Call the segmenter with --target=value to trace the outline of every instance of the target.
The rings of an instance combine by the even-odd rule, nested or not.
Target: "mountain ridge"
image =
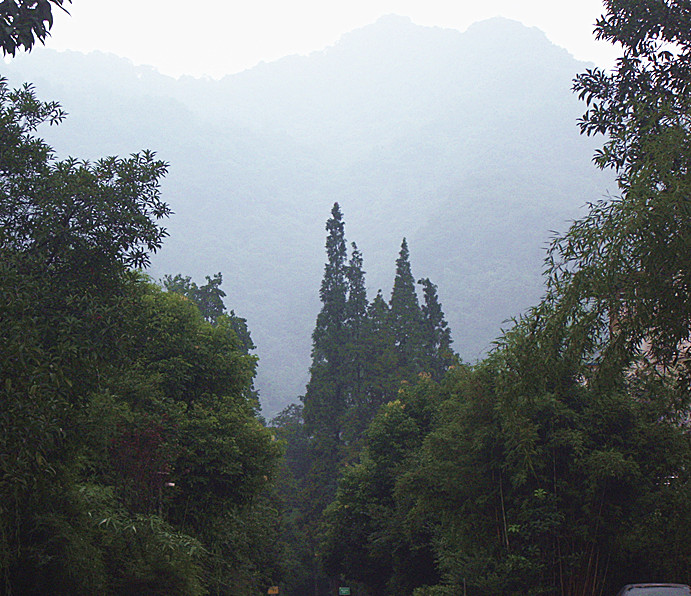
[[[319,306],[318,290],[324,262],[324,224],[334,200],[344,209],[347,240],[357,242],[364,255],[370,299],[379,287],[389,295],[400,238],[408,237],[414,274],[435,282],[459,352],[468,361],[484,354],[504,322],[534,303],[541,294],[542,251],[552,229],[564,229],[586,202],[601,197],[613,181],[590,165],[596,140],[579,137],[576,120],[584,109],[570,91],[572,77],[585,67],[538,30],[507,19],[490,19],[471,26],[466,32],[416,25],[400,16],[387,18],[344,35],[336,44],[305,56],[290,56],[219,80],[169,77],[113,57],[35,52],[5,66],[14,83],[24,77],[35,82],[41,97],[60,100],[70,116],[62,126],[42,131],[60,155],[73,154],[91,159],[108,154],[127,154],[148,146],[172,165],[162,191],[177,215],[169,221],[170,239],[153,261],[153,276],[179,272],[199,279],[222,270],[229,307],[247,319],[260,356],[259,387],[268,416],[305,391],[311,333]],[[403,56],[411,57],[403,69],[394,69]]]

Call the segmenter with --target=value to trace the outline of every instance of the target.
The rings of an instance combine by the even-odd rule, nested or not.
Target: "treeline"
[[[94,163],[54,159],[50,148],[34,134],[38,125],[63,118],[59,105],[38,101],[30,85],[14,91],[0,78],[0,368],[0,591],[4,594],[258,594],[277,581],[281,557],[273,551],[280,520],[268,490],[281,453],[278,445],[258,417],[258,404],[252,383],[257,362],[244,320],[224,310],[219,274],[200,287],[182,276],[166,278],[167,292],[137,271],[161,245],[166,233],[160,222],[170,211],[159,195],[159,182],[167,167],[148,151],[125,159],[107,158]]]
[[[304,399],[304,415],[308,432],[330,445],[324,449],[339,451],[348,446],[356,453],[362,431],[380,406],[395,397],[401,381],[412,382],[420,373],[431,374],[438,380],[455,358],[451,348],[451,336],[437,297],[436,287],[427,278],[418,282],[424,289],[424,302],[420,306],[410,263],[407,242],[403,239],[396,267],[392,293],[387,304],[380,290],[370,304],[367,297],[362,255],[354,242],[348,259],[343,220],[339,205],[334,203],[330,218],[325,225],[328,232],[326,243],[327,261],[320,291],[322,305],[313,334],[312,365]]]
[[[311,373],[302,405],[291,405],[273,420],[278,435],[287,442],[286,460],[279,485],[279,495],[283,497],[286,526],[284,542],[287,553],[291,554],[285,588],[290,593],[311,593],[315,590],[333,590],[334,586],[315,566],[322,534],[321,516],[336,494],[336,485],[343,467],[356,462],[363,447],[366,429],[381,406],[396,399],[403,385],[415,385],[421,377],[439,380],[458,359],[451,349],[451,335],[437,296],[436,286],[427,278],[417,281],[422,288],[423,301],[420,305],[411,267],[407,242],[403,239],[396,265],[392,292],[388,303],[380,290],[370,303],[367,297],[362,255],[354,242],[348,255],[344,221],[339,205],[335,203],[326,225],[327,234],[326,245],[327,260],[320,291],[322,306],[314,328]]]

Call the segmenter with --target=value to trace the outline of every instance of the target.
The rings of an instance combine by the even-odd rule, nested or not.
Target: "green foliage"
[[[320,292],[322,304],[313,335],[313,359],[304,404],[304,429],[298,431],[300,421],[289,422],[288,447],[289,463],[284,473],[282,493],[288,504],[284,524],[290,536],[288,548],[305,567],[312,567],[312,583],[328,583],[319,566],[325,562],[327,571],[335,575],[345,570],[362,583],[383,587],[388,580],[397,586],[416,582],[412,579],[395,580],[386,541],[381,541],[380,554],[388,563],[368,561],[361,571],[354,572],[357,560],[364,564],[368,556],[358,544],[376,531],[365,514],[354,512],[362,522],[338,516],[339,512],[327,507],[337,494],[336,488],[342,471],[346,469],[341,490],[351,498],[361,498],[360,506],[364,507],[365,495],[373,496],[378,488],[350,489],[350,466],[358,460],[363,445],[374,440],[375,433],[367,431],[379,408],[396,398],[402,382],[415,381],[420,373],[427,379],[433,366],[440,373],[447,364],[439,355],[442,346],[448,350],[450,339],[433,284],[425,280],[426,309],[420,308],[410,267],[407,244],[404,240],[398,261],[390,307],[380,293],[368,305],[362,255],[354,243],[348,260],[342,215],[336,203],[327,224],[327,262]],[[390,542],[400,544],[403,554],[395,556],[395,564],[407,579],[410,574],[402,570],[416,557],[407,555],[408,542],[397,534]],[[414,565],[429,568],[429,549],[423,553]],[[344,528],[351,523],[359,529],[343,539]],[[396,515],[389,512],[376,523],[383,532],[386,520]],[[297,591],[308,585],[304,577],[290,588]],[[357,473],[368,474],[367,469],[356,465]],[[388,501],[381,511],[395,510]],[[289,496],[291,490],[300,497],[297,502]],[[327,555],[318,557],[326,543]],[[298,441],[299,451],[293,447],[292,441]],[[367,477],[352,482],[369,482]],[[325,526],[322,517],[326,510],[327,522]],[[343,567],[336,562],[342,558]]]
[[[596,594],[610,591],[634,577],[656,577],[688,582],[689,551],[680,535],[689,533],[687,505],[668,518],[664,513],[688,495],[689,434],[685,425],[689,406],[687,355],[689,334],[688,297],[688,158],[688,9],[669,2],[605,2],[609,13],[598,21],[597,36],[621,43],[625,53],[612,74],[590,70],[576,79],[575,87],[589,107],[580,124],[583,132],[609,135],[595,163],[616,169],[622,197],[591,206],[590,213],[553,242],[548,256],[548,297],[504,336],[495,355],[459,381],[436,430],[427,438],[423,451],[424,466],[409,481],[420,490],[419,510],[435,523],[435,550],[445,584],[452,592],[520,594],[560,593]]]
[[[402,489],[417,497],[412,513],[432,524],[435,555],[443,580],[440,586],[417,593],[596,594],[611,592],[633,578],[646,577],[688,582],[689,551],[682,536],[690,533],[688,506],[679,505],[689,491],[688,377],[687,358],[689,333],[688,298],[688,158],[688,10],[672,2],[605,2],[609,13],[597,22],[598,36],[621,43],[625,52],[613,74],[590,70],[576,79],[575,88],[590,106],[581,122],[583,132],[609,135],[595,159],[599,166],[616,169],[622,197],[591,206],[589,214],[551,244],[548,260],[548,296],[504,335],[495,354],[471,371],[460,369],[448,378],[450,390],[435,427],[425,440],[419,466],[401,481]]]
[[[450,330],[446,321],[438,299],[437,287],[426,277],[417,282],[423,287],[424,302],[421,308],[422,318],[422,337],[423,367],[438,381],[442,378],[447,369],[456,362],[456,358],[451,348],[452,339]]]
[[[1,0],[0,5],[0,46],[4,54],[14,56],[17,50],[22,49],[30,51],[36,41],[45,42],[53,23],[52,11],[54,6],[64,10],[64,0]]]
[[[405,237],[401,245],[399,256],[396,262],[396,271],[393,288],[389,305],[389,320],[394,337],[395,345],[399,354],[399,363],[402,379],[420,370],[422,366],[422,317],[410,264],[408,246]]]
[[[152,152],[144,152],[125,159],[109,157],[92,164],[70,158],[64,161],[54,161],[51,149],[33,135],[39,125],[46,122],[57,123],[64,117],[58,104],[40,102],[29,84],[18,90],[9,90],[5,79],[0,79],[0,133],[5,149],[0,160],[0,250],[9,252],[34,274],[60,276],[66,283],[101,283],[116,265],[139,267],[147,265],[149,252],[156,252],[167,232],[157,222],[171,213],[168,205],[160,199],[159,181],[168,168],[165,163],[155,160]]]
[[[354,416],[347,414],[349,421],[354,422],[353,418],[370,418],[361,411],[366,405],[365,372],[367,355],[364,348],[367,331],[367,315],[368,303],[366,291],[365,274],[363,267],[363,257],[356,244],[352,242],[352,253],[346,272],[348,287],[346,307],[346,343],[343,356],[344,373],[347,379],[347,396],[346,400],[352,411],[358,411]],[[350,433],[348,438],[351,442],[355,437]],[[353,427],[346,421],[345,427]]]
[[[136,283],[130,296],[132,309],[126,322],[128,349],[117,362],[100,368],[102,393],[80,395],[80,409],[71,408],[65,397],[56,402],[60,415],[35,427],[35,442],[28,449],[15,448],[32,436],[32,422],[5,411],[12,420],[4,436],[3,453],[17,453],[4,474],[2,487],[8,507],[3,509],[4,536],[13,536],[10,530],[27,524],[26,550],[15,563],[11,554],[18,551],[12,541],[6,544],[7,580],[17,591],[22,584],[22,569],[39,555],[63,561],[67,555],[52,548],[59,526],[67,522],[65,508],[57,510],[49,527],[36,512],[57,504],[56,493],[76,494],[73,485],[86,480],[112,495],[113,515],[98,514],[112,521],[115,534],[104,541],[86,525],[78,526],[80,544],[91,545],[96,559],[105,561],[102,581],[114,582],[114,592],[203,593],[192,585],[211,587],[210,580],[200,581],[201,569],[215,571],[208,576],[220,584],[257,581],[266,568],[258,562],[267,552],[270,542],[250,543],[254,536],[246,534],[247,528],[269,526],[278,520],[274,508],[259,510],[254,502],[269,484],[279,452],[270,435],[254,417],[254,403],[245,397],[256,359],[243,353],[234,332],[226,326],[206,323],[194,305],[176,294],[163,293],[153,285]],[[204,546],[194,556],[170,554],[159,540],[180,535]],[[14,400],[20,413],[30,402],[42,416],[50,415],[50,393],[40,401]],[[44,575],[34,573],[34,584],[55,577],[55,568],[47,566]],[[244,536],[245,549],[233,544],[233,533]],[[70,582],[68,593],[83,591]],[[42,547],[38,532],[44,533],[48,542]],[[5,386],[20,389],[8,376]],[[160,531],[151,525],[158,520],[163,524]],[[55,426],[52,443],[49,422]],[[5,399],[6,408],[14,402]],[[83,429],[79,435],[69,431]]]
[[[198,540],[177,531],[156,514],[134,514],[127,510],[116,497],[112,488],[85,483],[77,489],[84,509],[83,515],[95,535],[95,541],[100,550],[99,555],[108,574],[109,582],[104,591],[119,594],[142,592],[153,594],[203,594],[202,567],[205,551]]]
[[[344,324],[346,316],[347,284],[346,274],[347,262],[347,252],[344,231],[344,224],[339,205],[335,203],[331,212],[331,216],[326,223],[327,236],[326,243],[327,262],[325,268],[320,290],[320,298],[322,302],[322,309],[318,315],[313,337],[313,361],[319,364],[326,363],[335,366],[343,343]]]
[[[346,405],[346,390],[344,374],[344,352],[347,341],[346,320],[346,308],[348,285],[346,276],[347,262],[347,254],[343,220],[339,205],[335,203],[326,224],[327,234],[326,245],[327,261],[320,290],[322,309],[318,315],[313,335],[313,343],[311,375],[304,400],[304,414],[305,422],[310,432],[334,444],[339,441],[342,418]]]
[[[277,494],[282,515],[279,540],[285,569],[280,589],[288,594],[306,594],[314,590],[315,579],[319,583],[318,573],[315,567],[315,546],[310,534],[315,533],[314,520],[318,515],[311,493],[312,488],[308,479],[312,464],[310,438],[306,430],[302,414],[304,406],[293,404],[285,409],[271,421],[272,427],[277,439],[284,445],[284,456],[278,473],[277,484]]]
[[[349,285],[358,293],[362,280],[361,264],[357,251],[349,267],[343,221],[339,205],[335,203],[326,224],[327,235],[326,244],[327,261],[320,290],[322,309],[318,315],[313,335],[312,365],[310,369],[310,378],[303,401],[303,411],[305,430],[310,438],[307,456],[307,473],[300,483],[304,503],[297,504],[296,513],[304,536],[297,541],[303,546],[295,546],[292,550],[310,553],[314,565],[314,555],[319,539],[319,522],[321,513],[334,496],[339,468],[343,460],[347,438],[344,433],[346,412],[353,395],[352,373],[357,374],[357,366],[353,367],[349,359],[355,348],[349,340],[357,325],[357,311],[361,309],[349,297]],[[317,582],[317,570],[313,569],[312,574]]]
[[[203,584],[213,593],[243,593],[260,591],[257,583],[274,567],[265,565],[272,547],[265,535],[278,520],[275,508],[265,506],[263,496],[272,479],[279,451],[270,434],[254,416],[256,405],[247,390],[253,378],[256,358],[245,353],[227,318],[223,316],[212,326],[191,301],[174,292],[164,292],[154,285],[146,285],[136,311],[135,336],[128,352],[131,362],[116,385],[133,408],[154,418],[162,444],[145,461],[157,468],[154,478],[154,500],[169,523],[199,540],[208,554],[201,560],[207,579]]]
[[[163,292],[154,287],[149,287],[141,298],[140,313],[135,322],[138,332],[133,338],[130,353],[135,359],[134,366],[145,373],[154,375],[169,399],[191,403],[206,396],[219,395],[237,395],[251,383],[256,365],[256,357],[245,354],[229,320],[223,316],[215,326],[207,323],[194,303],[177,293]]]
[[[346,306],[346,319],[352,341],[357,341],[362,333],[362,326],[366,317],[368,303],[366,294],[365,273],[363,270],[363,257],[356,244],[353,241],[352,248],[351,257],[346,270],[346,277],[348,285],[348,290]]]
[[[0,510],[0,566],[8,591],[29,579],[36,587],[70,570],[55,565],[66,554],[59,549],[58,529],[70,526],[68,519],[75,504],[73,487],[83,446],[77,429],[93,395],[101,393],[114,360],[119,357],[127,308],[128,265],[146,263],[145,251],[158,249],[165,232],[156,221],[168,214],[168,206],[159,199],[158,182],[166,167],[149,153],[123,160],[110,158],[94,165],[73,161],[55,162],[50,148],[34,135],[37,126],[46,121],[57,122],[63,117],[58,104],[39,102],[30,86],[12,92],[0,79],[0,136],[3,146],[0,168],[0,265],[2,272],[0,311],[2,381],[0,407],[0,492],[3,504]],[[65,585],[80,591],[79,584],[65,577]],[[53,518],[47,527],[42,513],[48,511]],[[31,566],[36,569],[31,576],[23,575]]]
[[[608,333],[601,333],[606,342],[605,359],[619,360],[635,356],[637,346],[644,340],[649,341],[650,353],[661,366],[668,367],[685,358],[685,343],[691,335],[691,304],[688,299],[691,275],[688,196],[691,189],[687,163],[691,154],[689,81],[691,77],[691,36],[689,32],[689,8],[682,3],[643,1],[606,2],[607,14],[597,21],[596,37],[621,45],[623,53],[612,73],[592,69],[576,78],[574,88],[589,106],[580,123],[583,133],[608,135],[603,148],[595,154],[595,161],[600,168],[613,168],[617,174],[622,197],[593,205],[588,215],[574,224],[568,233],[554,241],[548,261],[551,289],[567,310],[586,303],[603,326],[611,322],[616,337],[610,339]],[[688,383],[689,373],[684,367],[677,367],[681,382]]]
[[[170,213],[159,194],[159,182],[167,167],[148,152],[125,159],[109,158],[94,163],[54,160],[51,149],[33,134],[41,122],[61,120],[60,106],[37,101],[31,86],[13,92],[0,80],[0,276],[0,580],[5,594],[150,594],[259,593],[280,574],[268,536],[275,532],[279,516],[266,495],[280,451],[256,416],[257,404],[251,387],[257,361],[238,338],[231,312],[207,322],[193,301],[177,293],[163,291],[129,267],[147,265],[149,253],[158,249],[166,233],[157,221]],[[220,274],[201,289],[218,296]]]
[[[415,519],[409,515],[409,496],[399,489],[399,480],[406,471],[416,467],[416,455],[429,428],[438,389],[434,383],[423,378],[415,387],[402,389],[397,400],[388,403],[382,407],[367,430],[367,443],[361,454],[360,462],[345,469],[334,501],[325,511],[326,533],[321,548],[325,567],[331,575],[344,577],[364,585],[374,594],[388,594],[409,593],[417,586],[436,581],[437,577],[433,563],[428,535],[425,528],[418,526]]]
[[[393,331],[389,323],[389,308],[380,290],[370,304],[367,312],[366,331],[363,342],[364,360],[364,372],[366,399],[366,404],[369,413],[368,420],[374,415],[380,406],[395,398],[400,382],[398,375],[399,365],[399,354],[396,349]]]
[[[410,582],[401,591],[419,594],[598,594],[614,592],[619,586],[644,576],[688,583],[689,487],[689,308],[688,211],[689,10],[675,2],[605,2],[609,13],[597,23],[598,36],[621,43],[625,52],[613,74],[592,70],[577,78],[575,87],[589,107],[581,122],[582,132],[607,134],[607,141],[595,158],[598,165],[616,169],[622,197],[596,205],[551,245],[547,263],[548,296],[504,334],[492,356],[473,368],[460,367],[447,374],[429,425],[401,463],[398,436],[408,426],[400,419],[381,441],[379,417],[373,422],[361,463],[347,470],[329,514],[325,561],[337,572],[350,574],[378,593],[399,593],[405,573],[394,564],[402,529],[426,528],[429,533],[409,542],[415,546],[432,545],[439,581]],[[430,321],[444,320],[435,314],[433,286],[427,282],[425,313]],[[400,462],[393,480],[381,472],[394,462]],[[404,245],[398,265],[401,280],[406,277]],[[344,542],[347,527],[355,529]]]
[[[220,287],[222,283],[222,274],[219,272],[212,277],[206,276],[207,283],[199,287],[189,276],[183,277],[180,273],[174,276],[166,275],[163,280],[163,287],[170,292],[175,292],[184,296],[193,301],[198,307],[206,321],[216,324],[221,323],[221,317],[225,317],[241,342],[245,352],[248,353],[255,348],[245,319],[236,315],[234,311],[227,313],[223,299],[226,295]]]
[[[552,594],[557,593],[594,594],[613,591],[635,573],[651,577],[672,577],[684,582],[686,563],[675,557],[676,571],[660,558],[644,560],[644,553],[666,541],[665,551],[673,557],[685,556],[677,524],[688,515],[685,507],[674,521],[647,526],[647,534],[631,530],[632,520],[661,520],[658,513],[651,516],[646,512],[666,510],[688,491],[687,461],[690,454],[688,433],[665,415],[669,404],[664,396],[673,390],[673,384],[645,379],[624,379],[607,390],[585,382],[576,372],[588,370],[588,364],[565,350],[571,337],[561,329],[541,326],[542,311],[523,321],[507,335],[500,351],[473,369],[457,368],[445,382],[445,400],[432,430],[426,438],[417,464],[399,482],[399,493],[409,494],[414,504],[408,515],[432,525],[436,563],[450,593]]]

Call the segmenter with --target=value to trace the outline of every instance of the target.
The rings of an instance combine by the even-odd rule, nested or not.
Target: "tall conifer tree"
[[[380,290],[369,306],[365,350],[365,357],[366,367],[365,371],[367,400],[370,414],[373,416],[379,406],[395,398],[396,390],[398,384],[397,373],[399,366],[399,358],[396,348],[394,335],[390,323],[390,310]]]
[[[346,272],[348,291],[346,310],[346,319],[351,335],[357,337],[361,334],[363,325],[367,315],[367,308],[368,304],[365,283],[365,273],[363,269],[363,257],[354,241],[351,246],[352,250],[351,257]]]
[[[347,343],[345,356],[346,362],[347,406],[358,406],[364,401],[364,371],[365,363],[364,336],[366,332],[367,312],[368,303],[367,299],[362,255],[357,246],[353,241],[351,257],[346,272],[348,291],[346,306]]]
[[[313,335],[312,364],[310,371],[311,375],[304,400],[304,417],[308,431],[313,435],[328,435],[336,444],[339,439],[340,423],[346,404],[345,386],[343,365],[345,344],[347,340],[346,317],[348,282],[346,275],[347,265],[347,253],[343,220],[339,205],[335,203],[326,224],[327,236],[326,245],[327,259],[320,291],[322,309],[318,315]]]
[[[335,203],[331,212],[331,216],[326,223],[327,236],[326,243],[327,262],[325,268],[320,290],[320,297],[322,304],[322,308],[317,318],[316,326],[313,335],[313,362],[318,363],[335,363],[339,352],[339,344],[343,339],[344,328],[346,316],[346,306],[348,283],[346,275],[347,267],[347,252],[343,220],[339,205]]]
[[[435,380],[439,381],[449,367],[454,361],[455,357],[451,347],[452,340],[450,331],[439,301],[437,291],[437,286],[431,282],[428,277],[417,281],[423,288],[424,303],[421,308],[422,315],[423,337],[422,347],[425,367]]]
[[[326,579],[319,570],[316,557],[321,516],[324,509],[333,498],[335,491],[338,467],[341,460],[341,429],[345,406],[345,392],[342,380],[343,353],[346,335],[347,270],[347,253],[343,220],[339,205],[335,203],[326,224],[327,235],[326,244],[327,260],[320,289],[321,309],[318,315],[313,333],[312,362],[310,369],[310,377],[303,400],[303,416],[308,446],[305,464],[306,473],[300,488],[300,529],[304,542],[302,546],[312,560],[312,580],[315,592]]]
[[[315,591],[327,579],[319,571],[316,561],[316,553],[319,542],[321,514],[334,497],[338,476],[338,471],[344,457],[344,435],[343,430],[348,398],[348,384],[347,349],[349,333],[348,310],[349,269],[343,219],[339,206],[336,202],[326,223],[327,236],[326,243],[327,260],[320,290],[322,307],[317,319],[313,334],[312,363],[310,370],[310,378],[303,401],[303,415],[306,433],[309,438],[307,472],[301,491],[301,496],[304,507],[302,514],[302,530],[307,548],[314,560],[313,577]]]
[[[404,238],[401,245],[399,256],[396,262],[396,272],[393,289],[390,301],[390,314],[389,319],[399,357],[402,378],[410,377],[421,370],[422,358],[422,315],[419,304],[409,259],[409,251],[406,239]]]

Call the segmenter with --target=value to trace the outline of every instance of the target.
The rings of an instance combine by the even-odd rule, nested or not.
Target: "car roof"
[[[620,590],[619,594],[624,594],[630,590],[646,588],[673,588],[685,590],[687,593],[691,594],[691,589],[688,585],[684,584],[664,583],[641,583],[637,584],[629,584],[625,586]]]

